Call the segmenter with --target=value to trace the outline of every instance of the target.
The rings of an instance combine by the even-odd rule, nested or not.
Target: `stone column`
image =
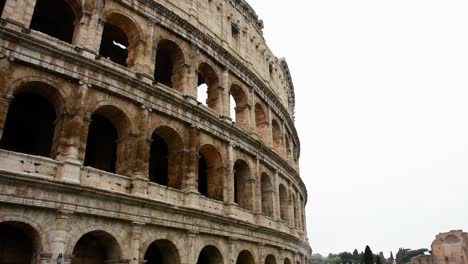
[[[94,13],[86,11],[83,11],[82,17],[77,20],[78,24],[75,28],[75,33],[73,43],[77,46],[79,51],[85,51],[80,53],[86,57],[94,59],[99,52],[100,44],[102,33],[103,27],[105,20],[100,20],[98,13]]]
[[[194,230],[188,230],[187,233],[186,246],[186,250],[187,254],[184,255],[186,256],[181,255],[181,264],[189,264],[196,263],[198,258],[197,253],[195,250],[196,240],[196,236],[198,235],[198,231]]]
[[[230,114],[230,97],[229,76],[229,71],[228,67],[225,67],[222,74],[221,79],[221,86],[225,88],[224,89],[221,98],[222,96],[222,109],[220,113],[221,116],[228,119],[230,121],[231,121]]]
[[[7,116],[10,104],[13,99],[13,97],[3,97],[1,98],[0,99],[0,140],[1,140],[3,133]]]
[[[141,240],[140,242],[142,231],[142,227],[145,223],[134,222],[132,225],[131,235],[130,248],[130,254],[129,252],[130,259],[130,264],[140,264],[140,260],[141,252],[140,253]]]
[[[198,193],[198,185],[197,181],[198,173],[198,148],[200,139],[199,130],[194,126],[189,127],[189,145],[187,150],[185,151],[184,164],[185,177],[183,181],[183,189],[188,192]]]
[[[270,107],[268,105],[267,107],[267,118],[269,126],[268,125],[267,134],[267,141],[265,142],[269,147],[274,148],[273,141],[272,124],[272,112]]]
[[[147,138],[147,133],[150,121],[149,114],[151,110],[149,107],[143,105],[139,114],[138,121],[139,119],[138,131],[138,135],[135,141],[133,160],[132,181],[133,186],[132,191],[133,194],[142,195],[144,196],[147,195],[147,190],[149,178],[149,163],[150,153],[151,139]]]
[[[1,17],[25,28],[29,28],[30,26],[36,3],[36,0],[7,0]]]
[[[250,84],[248,88],[249,92],[248,97],[248,104],[250,105],[249,112],[249,129],[251,133],[256,135],[256,128],[255,109],[255,93],[253,85]]]
[[[278,171],[276,170],[274,171],[273,180],[273,185],[274,193],[273,206],[274,216],[275,220],[279,220],[281,219],[281,215],[280,210],[281,210],[280,205],[279,186],[279,184],[278,177],[279,179]]]
[[[225,177],[224,195],[224,199],[227,206],[223,207],[225,208],[225,214],[228,216],[232,216],[233,212],[232,214],[233,209],[236,205],[234,202],[234,195],[235,197],[234,190],[234,184],[235,186],[234,177],[234,159],[233,161],[234,153],[234,147],[232,143],[233,142],[230,142],[227,149],[227,155],[226,160],[225,171],[226,179]]]
[[[53,263],[64,263],[71,262],[71,256],[66,256],[66,247],[68,240],[68,235],[70,222],[69,219],[73,212],[67,211],[59,210],[56,215],[55,228],[53,231],[53,235],[50,236],[52,240],[50,243],[51,254],[52,252],[51,258]]]
[[[257,214],[261,214],[262,212],[261,190],[261,179],[260,162],[258,157],[256,157],[255,160],[255,165],[253,169],[253,176],[255,180],[253,183],[254,208],[254,210]]]

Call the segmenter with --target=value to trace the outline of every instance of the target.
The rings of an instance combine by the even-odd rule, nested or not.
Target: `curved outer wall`
[[[267,47],[262,35],[263,23],[245,1],[201,0],[157,0],[7,0],[1,1],[0,46],[0,247],[8,248],[0,253],[0,258],[19,263],[138,263],[279,263],[306,264],[311,253],[305,226],[305,208],[307,193],[298,171],[300,144],[294,125],[294,89],[286,61],[275,57]],[[207,102],[199,102],[198,88],[202,82],[207,86]]]

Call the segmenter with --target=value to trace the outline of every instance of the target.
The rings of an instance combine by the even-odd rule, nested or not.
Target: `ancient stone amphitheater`
[[[298,172],[299,140],[294,125],[294,90],[287,63],[273,55],[262,36],[263,25],[252,8],[242,0],[0,0],[0,43],[0,264],[59,263],[88,264],[103,263],[250,264],[259,263],[306,264],[311,253],[305,228],[306,189]]]

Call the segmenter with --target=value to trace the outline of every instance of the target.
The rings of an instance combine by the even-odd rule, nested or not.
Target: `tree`
[[[374,264],[373,254],[369,246],[367,245],[365,249],[363,263],[366,264]]]
[[[393,254],[391,250],[390,259],[389,257],[390,262],[393,262],[394,260]]]

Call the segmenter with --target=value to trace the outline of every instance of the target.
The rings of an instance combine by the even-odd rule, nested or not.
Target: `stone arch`
[[[198,89],[197,94],[198,94],[197,98],[200,102],[200,98],[206,97],[206,105],[210,108],[216,110],[218,113],[221,106],[221,98],[222,94],[219,88],[219,80],[218,75],[212,66],[205,62],[199,64],[197,72],[198,72],[198,81],[197,85]],[[200,89],[202,85],[206,85],[206,95],[200,95]]]
[[[288,194],[287,190],[283,184],[280,184],[279,187],[280,208],[280,218],[286,222],[288,223],[289,221],[289,201]]]
[[[95,263],[100,263],[120,261],[122,257],[122,251],[120,245],[117,241],[114,236],[113,236],[107,232],[100,230],[95,230],[86,233],[82,235],[74,245],[73,250],[73,258],[70,264]]]
[[[119,108],[111,104],[100,103],[92,113],[91,118],[91,122],[89,126],[85,154],[84,165],[93,167],[102,170],[114,173],[124,173],[126,166],[131,160],[128,149],[130,148],[127,136],[131,131],[131,123],[127,114]]]
[[[278,155],[282,155],[282,135],[281,128],[277,120],[273,118],[272,123],[272,134],[273,146],[275,151]]]
[[[196,264],[220,264],[224,263],[223,257],[219,249],[215,246],[211,245],[206,245],[200,252]]]
[[[50,157],[55,156],[54,144],[57,140],[56,123],[57,119],[61,116],[66,102],[58,89],[48,83],[37,81],[31,81],[27,82],[14,82],[15,86],[11,87],[6,95],[13,98],[5,115],[6,119],[1,121],[2,137],[0,141],[0,147],[8,150],[20,152],[28,154]]]
[[[269,254],[265,259],[265,264],[276,264],[276,258],[271,254]]]
[[[146,250],[144,256],[144,261],[149,264],[157,263],[160,264],[180,264],[180,259],[179,252],[176,246],[169,240],[163,239],[152,242]]]
[[[82,6],[79,0],[37,0],[34,9],[30,26],[31,29],[36,30],[65,42],[72,43],[76,27],[82,15]]]
[[[39,232],[31,225],[22,221],[0,221],[0,248],[2,249],[0,252],[0,259],[8,263],[34,263],[39,256],[39,253],[43,251],[41,247],[43,244]]]
[[[69,255],[73,254],[73,251],[75,246],[81,237],[82,237],[86,234],[96,231],[105,233],[112,237],[119,246],[123,244],[124,239],[125,235],[121,230],[117,230],[111,226],[106,224],[97,223],[95,224],[88,224],[85,226],[73,226],[69,233],[69,239],[68,243],[66,247],[65,255]],[[126,257],[125,251],[120,249],[120,256]]]
[[[133,67],[138,57],[142,51],[142,46],[144,46],[144,35],[139,25],[134,19],[127,15],[115,10],[109,10],[103,14],[105,21],[100,45],[99,54],[104,57],[108,58],[115,63],[119,64],[126,67]]]
[[[162,39],[157,43],[156,56],[156,63],[155,67],[154,78],[155,82],[158,82],[174,89],[178,91],[183,91],[185,72],[185,56],[183,51],[179,45],[174,41],[167,39]]]
[[[235,162],[233,169],[234,171],[234,202],[238,204],[242,208],[252,211],[254,202],[253,199],[253,192],[252,188],[253,180],[250,167],[246,161],[240,159]]]
[[[209,198],[221,201],[223,201],[223,194],[224,184],[223,173],[224,165],[221,154],[216,147],[210,144],[204,144],[199,149],[198,172],[198,191]]]
[[[286,257],[284,260],[284,264],[291,264],[291,260],[290,262],[289,258]]]
[[[248,103],[248,99],[247,94],[241,86],[237,84],[233,84],[230,89],[230,93],[229,93],[232,97],[235,103],[235,109],[234,107],[235,113],[235,121],[240,127],[244,128],[248,128],[249,116],[250,107]],[[231,110],[232,106],[230,106]],[[232,115],[231,118],[233,118]]]
[[[155,129],[154,128],[151,138],[152,140],[150,149],[149,166],[149,175],[150,181],[170,187],[178,189],[181,189],[182,185],[183,171],[181,166],[183,159],[183,153],[184,145],[181,137],[177,131],[168,126],[161,126]]]
[[[247,250],[242,250],[239,254],[236,261],[236,264],[255,264],[254,258],[251,252]]]
[[[267,115],[265,109],[262,104],[256,102],[255,107],[255,127],[257,135],[265,142],[267,142],[268,134],[268,122]]]
[[[261,196],[262,212],[268,216],[273,217],[274,217],[274,208],[273,204],[274,196],[274,191],[272,183],[270,178],[266,173],[262,173],[261,178]]]

